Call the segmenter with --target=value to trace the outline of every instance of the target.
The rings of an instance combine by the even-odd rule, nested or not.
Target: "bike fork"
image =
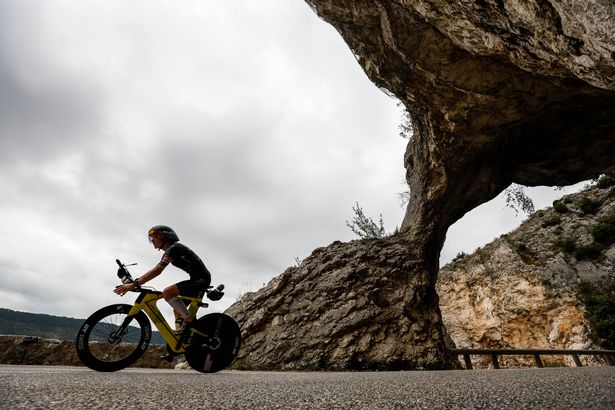
[[[134,318],[131,316],[127,316],[123,321],[123,322],[117,330],[113,332],[109,335],[109,340],[107,340],[111,343],[119,343],[127,333],[128,327],[131,322]]]

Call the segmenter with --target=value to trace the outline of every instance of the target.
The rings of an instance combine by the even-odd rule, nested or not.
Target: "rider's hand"
[[[134,284],[130,283],[131,284],[125,284],[118,287],[114,289],[114,292],[119,295],[122,296],[127,292],[135,290],[136,288]]]

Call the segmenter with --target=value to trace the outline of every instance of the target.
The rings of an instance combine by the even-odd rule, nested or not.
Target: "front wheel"
[[[151,326],[145,313],[141,312],[130,318],[127,313],[132,309],[132,305],[122,304],[117,304],[105,307],[92,314],[83,324],[78,332],[76,342],[77,354],[83,364],[96,371],[109,372],[120,370],[130,365],[140,358],[147,348],[151,337]]]
[[[193,334],[190,344],[186,349],[184,356],[189,365],[194,369],[200,372],[207,373],[212,373],[223,369],[230,365],[237,355],[240,349],[241,339],[240,328],[233,318],[227,315],[220,313],[212,313],[199,318],[195,326],[196,330]]]

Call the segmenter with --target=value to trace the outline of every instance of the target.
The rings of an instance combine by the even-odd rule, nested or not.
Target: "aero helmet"
[[[167,226],[163,225],[158,225],[153,227],[148,231],[148,235],[152,235],[153,233],[157,233],[161,234],[168,243],[172,244],[179,241],[179,237],[173,229]]]

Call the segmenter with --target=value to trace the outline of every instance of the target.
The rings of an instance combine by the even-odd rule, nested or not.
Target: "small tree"
[[[534,204],[532,199],[527,195],[525,191],[525,187],[517,184],[513,184],[504,190],[506,205],[506,207],[512,208],[518,215],[519,209],[527,214],[532,214],[535,210]]]
[[[413,135],[413,126],[411,121],[411,117],[404,104],[399,101],[398,100],[397,105],[402,111],[402,115],[401,122],[399,126],[399,134],[401,138],[410,139]]]
[[[397,194],[398,198],[400,202],[400,206],[403,207],[407,206],[409,204],[410,198],[410,190],[406,190]]]
[[[383,222],[382,214],[380,214],[379,224],[375,223],[372,218],[365,216],[358,202],[357,202],[355,207],[352,208],[355,214],[352,223],[346,221],[346,225],[361,239],[368,239],[383,238],[386,234]]]

